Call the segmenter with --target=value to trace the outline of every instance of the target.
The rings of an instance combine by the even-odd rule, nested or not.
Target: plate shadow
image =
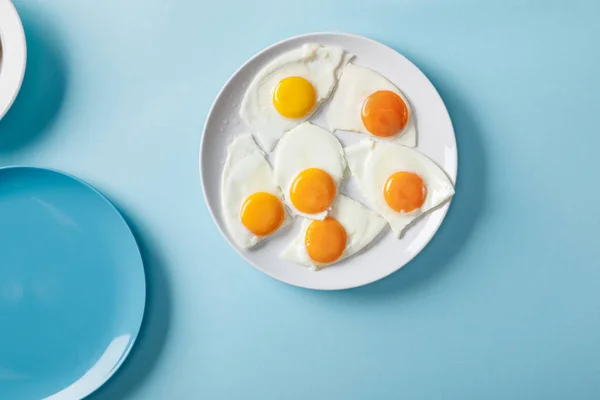
[[[40,139],[49,129],[58,115],[64,100],[68,82],[67,68],[64,55],[60,46],[61,43],[52,26],[45,21],[41,20],[34,10],[22,6],[18,6],[27,41],[27,64],[23,82],[21,89],[13,105],[6,115],[0,121],[0,154],[11,153],[28,146]]]
[[[162,354],[169,330],[172,305],[170,283],[165,271],[163,258],[157,251],[153,241],[144,233],[139,222],[130,217],[119,208],[134,234],[143,258],[147,286],[146,305],[142,325],[137,339],[129,355],[117,372],[100,388],[88,397],[88,399],[115,399],[126,398],[137,390],[151,374]]]
[[[354,294],[383,295],[387,293],[408,292],[415,290],[421,285],[447,271],[445,268],[454,257],[460,253],[472,235],[477,222],[483,214],[486,201],[486,167],[485,151],[481,136],[481,130],[474,116],[473,111],[460,95],[449,83],[442,80],[434,79],[428,73],[428,76],[440,94],[449,112],[455,130],[458,152],[458,175],[456,185],[456,191],[447,215],[440,228],[432,240],[421,253],[399,271],[382,280],[366,286],[350,290]]]

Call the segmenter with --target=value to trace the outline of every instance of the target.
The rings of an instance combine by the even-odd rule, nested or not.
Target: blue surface
[[[27,163],[58,168],[86,179],[114,200],[133,225],[144,254],[149,290],[145,319],[138,341],[122,368],[92,399],[388,399],[600,399],[600,248],[597,244],[600,216],[598,109],[600,105],[599,1],[413,1],[351,0],[284,2],[121,0],[20,0],[15,3],[22,14],[30,46],[30,62],[21,97],[0,125],[0,164]],[[376,284],[347,292],[321,293],[294,288],[272,280],[244,263],[219,235],[203,201],[197,168],[200,133],[209,107],[222,84],[240,64],[267,45],[291,35],[322,30],[340,30],[372,37],[399,50],[427,74],[445,101],[455,126],[459,150],[459,177],[456,195],[444,225],[426,250],[401,271]]]
[[[30,168],[2,168],[0,174],[0,327],[0,398],[15,400],[41,399],[61,392],[65,399],[86,395],[98,388],[114,371],[129,352],[138,334],[145,304],[145,281],[141,256],[135,240],[126,223],[112,205],[96,191],[80,181],[52,171]]]

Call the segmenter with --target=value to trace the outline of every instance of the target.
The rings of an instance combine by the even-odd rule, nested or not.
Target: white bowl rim
[[[2,47],[2,59],[0,62],[0,119],[5,115],[12,105],[17,96],[22,84],[26,66],[27,55],[26,40],[21,20],[18,13],[10,0],[0,0],[0,44]]]

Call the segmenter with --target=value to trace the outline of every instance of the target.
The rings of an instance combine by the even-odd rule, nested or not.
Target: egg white
[[[332,131],[343,130],[367,134],[374,139],[406,146],[415,147],[417,143],[417,132],[414,114],[409,102],[402,92],[392,83],[380,74],[370,69],[352,64],[348,64],[344,70],[335,93],[329,105],[326,115],[327,120]],[[382,90],[391,91],[400,96],[407,106],[409,114],[408,122],[402,131],[392,137],[382,138],[371,135],[362,122],[361,111],[364,102],[372,93]]]
[[[240,109],[240,116],[247,125],[251,127],[256,134],[259,143],[269,153],[283,134],[309,118],[332,93],[344,68],[353,56],[347,53],[342,48],[315,44],[306,44],[279,57],[274,60],[258,73],[249,86],[243,98]],[[280,115],[273,105],[272,99],[274,90],[283,78],[295,76],[304,78],[311,82],[316,91],[317,103],[309,115],[296,119],[290,119]]]
[[[244,226],[241,220],[240,214],[243,203],[251,194],[258,192],[267,192],[275,195],[283,201],[283,197],[275,182],[271,167],[251,135],[247,133],[237,136],[227,149],[227,156],[222,176],[222,211],[230,235],[237,245],[245,249],[251,248],[264,238],[255,235]],[[284,220],[279,229],[288,224],[291,220],[286,210]]]
[[[318,270],[336,263],[360,251],[364,248],[376,238],[386,225],[386,221],[379,215],[366,207],[357,201],[343,195],[338,195],[332,209],[330,216],[336,219],[345,229],[347,236],[346,246],[340,258],[332,263],[326,264],[321,264],[317,263],[310,258],[306,250],[305,243],[305,237],[306,231],[312,220],[303,218],[300,233],[295,237],[290,245],[285,249],[281,255],[282,258],[298,264],[310,267],[314,270]]]
[[[436,208],[451,198],[454,193],[454,186],[444,171],[429,158],[416,150],[408,147],[365,139],[356,144],[345,148],[346,157],[350,171],[357,181],[359,188],[371,206],[387,220],[396,236],[400,238],[406,229],[414,220]],[[408,213],[400,213],[392,209],[385,200],[383,193],[383,189],[385,182],[390,175],[400,171],[413,172],[420,176],[427,189],[425,201],[421,208]]]
[[[306,121],[283,135],[275,150],[274,164],[275,182],[283,192],[286,204],[294,214],[313,219],[323,220],[327,216],[328,211],[312,214],[302,213],[292,203],[289,196],[290,190],[294,180],[301,171],[311,168],[319,168],[328,173],[334,180],[336,187],[336,194],[339,189],[346,167],[343,147],[335,135],[323,128]]]

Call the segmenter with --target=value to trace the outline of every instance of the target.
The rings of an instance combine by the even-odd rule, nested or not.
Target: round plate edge
[[[23,165],[12,165],[10,166],[4,166],[0,167],[0,172],[11,170],[36,170],[49,172],[63,176],[80,184],[89,189],[99,197],[106,204],[113,210],[127,229],[134,241],[140,262],[141,270],[141,275],[143,279],[142,295],[140,300],[142,305],[140,312],[140,318],[135,323],[135,331],[126,349],[121,356],[118,361],[110,371],[97,386],[87,392],[82,398],[85,398],[93,394],[106,384],[116,373],[128,357],[137,340],[142,327],[146,310],[147,292],[147,277],[145,271],[143,257],[136,237],[133,231],[122,214],[112,202],[102,193],[92,185],[81,179],[68,173],[63,172],[55,169],[42,167]],[[48,397],[48,399],[62,399],[59,392]]]
[[[376,40],[360,35],[342,32],[323,31],[325,32],[313,32],[297,35],[280,40],[262,49],[247,60],[234,71],[220,89],[214,99],[207,113],[202,131],[199,149],[199,172],[203,197],[212,220],[220,233],[231,247],[249,264],[257,270],[276,280],[296,287],[313,290],[329,291],[344,290],[362,287],[386,278],[404,267],[416,258],[429,244],[439,229],[445,218],[452,203],[453,197],[434,212],[442,212],[439,222],[434,228],[422,247],[407,261],[393,270],[379,277],[354,285],[349,286],[345,285],[325,287],[305,285],[301,285],[270,273],[249,259],[243,251],[239,249],[217,222],[215,212],[209,201],[206,190],[202,155],[204,151],[207,123],[219,98],[237,74],[253,61],[274,48],[287,42],[320,35],[342,36],[365,41],[384,47],[397,54],[409,63],[422,75],[433,90],[442,104],[450,125],[455,143],[456,160],[458,160],[458,148],[453,123],[443,99],[433,84],[423,71],[402,54],[390,47]],[[449,175],[454,176],[455,187],[458,179],[458,161],[453,171],[448,171]]]

